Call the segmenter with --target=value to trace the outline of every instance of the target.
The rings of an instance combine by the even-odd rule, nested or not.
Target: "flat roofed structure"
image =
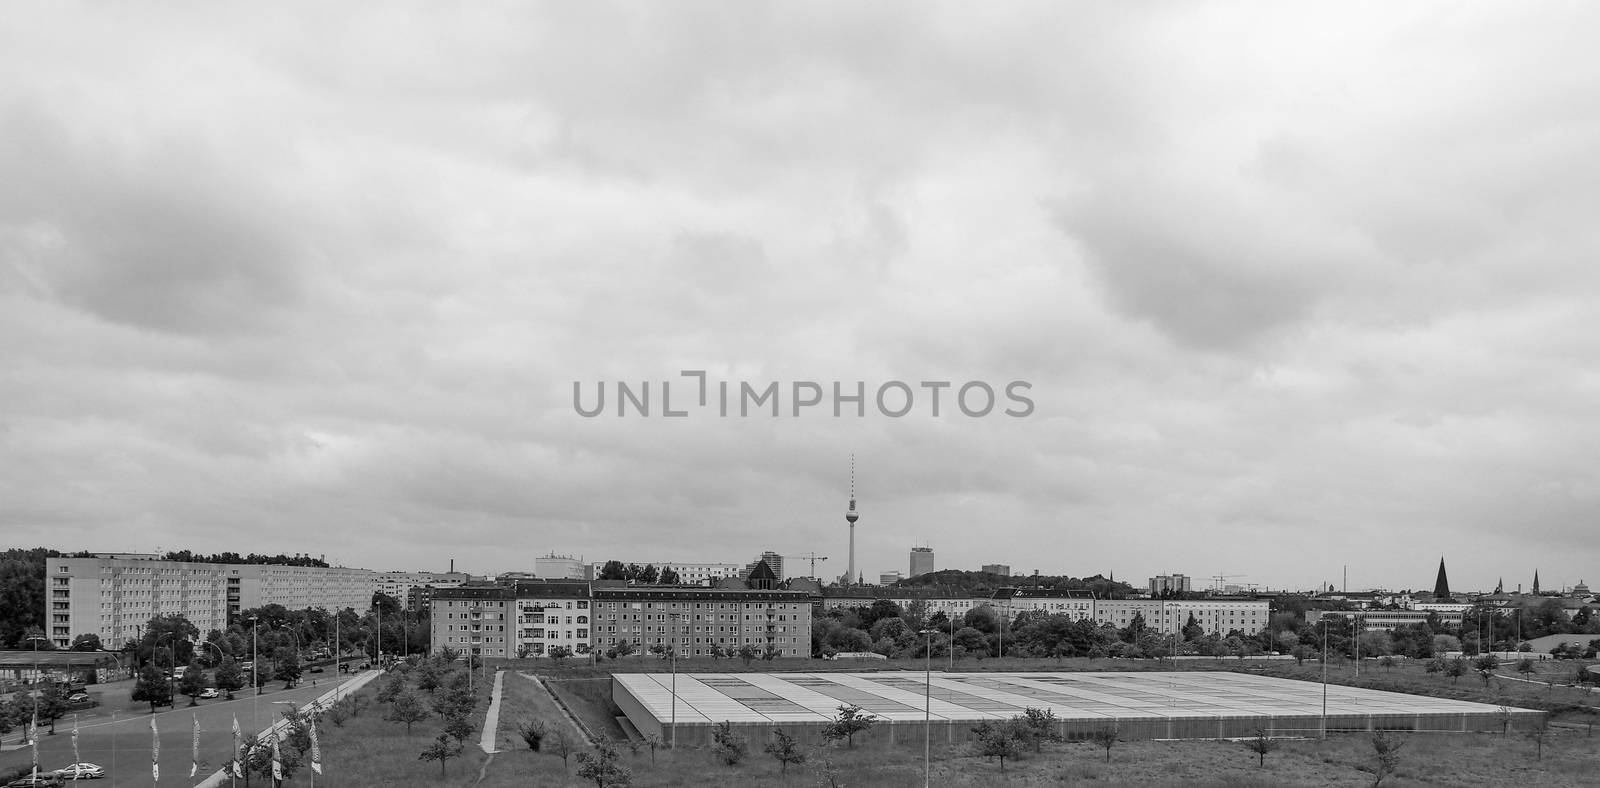
[[[1011,718],[1029,707],[1052,711],[1059,720],[1058,733],[1080,739],[1114,724],[1124,739],[1208,739],[1252,736],[1258,727],[1276,736],[1303,737],[1321,734],[1324,692],[1318,683],[1218,671],[1168,672],[932,673],[930,698],[925,701],[923,672],[911,672],[678,674],[676,678],[676,720],[679,745],[708,744],[712,726],[726,720],[761,737],[774,727],[794,733],[827,725],[843,704],[857,705],[881,721],[857,741],[921,743],[926,701],[933,739],[943,742],[967,741],[976,722]],[[1502,712],[1497,706],[1332,685],[1327,685],[1327,729],[1331,732],[1379,729],[1460,732],[1501,730]],[[672,693],[668,674],[614,674],[612,698],[641,732],[671,740]],[[1543,712],[1512,708],[1513,724],[1543,718]]]

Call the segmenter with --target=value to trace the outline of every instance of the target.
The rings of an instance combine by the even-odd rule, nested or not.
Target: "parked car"
[[[58,777],[64,780],[97,779],[105,777],[105,770],[101,767],[92,763],[83,762],[70,765],[57,770],[53,773]]]
[[[309,668],[308,672],[313,673],[321,673],[326,672],[324,668],[320,666],[314,666]]]
[[[68,696],[65,700],[70,703],[91,700],[90,696],[85,692],[77,692]]]
[[[197,696],[202,699],[213,699],[219,697],[219,693],[217,689],[213,687],[207,687]]]
[[[54,775],[41,772],[37,778],[30,775],[13,781],[7,784],[5,788],[58,788],[63,785],[61,778]]]

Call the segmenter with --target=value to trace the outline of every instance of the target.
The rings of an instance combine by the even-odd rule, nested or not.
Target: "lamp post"
[[[675,672],[678,612],[674,611],[668,614],[672,624],[672,639],[669,645],[669,655],[671,666],[671,748],[676,749],[676,670]]]
[[[168,701],[171,708],[175,709],[175,695],[174,680],[172,674],[176,672],[176,641],[171,650],[169,659],[170,669],[168,673],[169,695]],[[158,636],[154,645],[156,650],[159,650],[159,646],[162,640],[169,637],[173,637],[180,633],[174,631]]]
[[[1328,649],[1328,622],[1325,614],[1321,621],[1323,633],[1323,641],[1321,658],[1322,666],[1322,694],[1321,739],[1326,739],[1327,727],[1327,671]]]
[[[924,788],[930,788],[931,772],[931,637],[934,630],[930,628],[920,631],[925,637],[925,762],[925,775]]]
[[[1353,612],[1351,618],[1352,639],[1354,644],[1354,677],[1359,678],[1360,657],[1359,648],[1359,642],[1360,630],[1358,622],[1359,620],[1359,612]]]
[[[33,649],[34,683],[37,684],[41,677],[38,658],[38,641],[47,640],[47,638],[40,636],[31,636],[25,640],[33,643]],[[33,694],[33,719],[37,721],[39,700],[42,690],[36,690]],[[36,729],[30,732],[30,734],[36,734]]]
[[[251,672],[251,681],[255,696],[261,694],[260,685],[258,678],[259,663],[258,642],[258,616],[248,617],[252,624],[252,649]],[[254,724],[254,708],[252,714],[252,724]]]

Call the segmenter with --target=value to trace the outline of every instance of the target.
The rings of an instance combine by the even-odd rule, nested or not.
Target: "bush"
[[[747,752],[746,738],[734,732],[729,721],[724,721],[717,725],[713,734],[714,748],[721,760],[727,765],[736,765],[743,760]]]

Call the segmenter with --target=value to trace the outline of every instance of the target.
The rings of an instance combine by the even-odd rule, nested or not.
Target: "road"
[[[236,715],[246,736],[270,725],[286,707],[274,704],[278,701],[309,702],[333,689],[333,682],[319,680],[316,687],[307,680],[294,690],[271,689],[257,697],[242,689],[233,701],[209,700],[188,708],[187,699],[180,696],[176,707],[149,714],[149,705],[129,703],[127,689],[106,689],[102,706],[78,715],[80,761],[98,764],[108,770],[108,778],[84,785],[148,788],[158,786],[193,786],[232,757],[232,722]],[[54,770],[72,763],[71,731],[74,721],[71,715],[57,721],[55,736],[41,732],[39,748],[41,770]],[[154,718],[160,737],[160,782],[152,778],[150,719]],[[30,763],[29,748],[7,749],[0,757],[0,769]],[[201,768],[194,778],[189,777],[193,748],[193,720],[199,719]],[[14,734],[6,737],[9,748],[16,740]]]

